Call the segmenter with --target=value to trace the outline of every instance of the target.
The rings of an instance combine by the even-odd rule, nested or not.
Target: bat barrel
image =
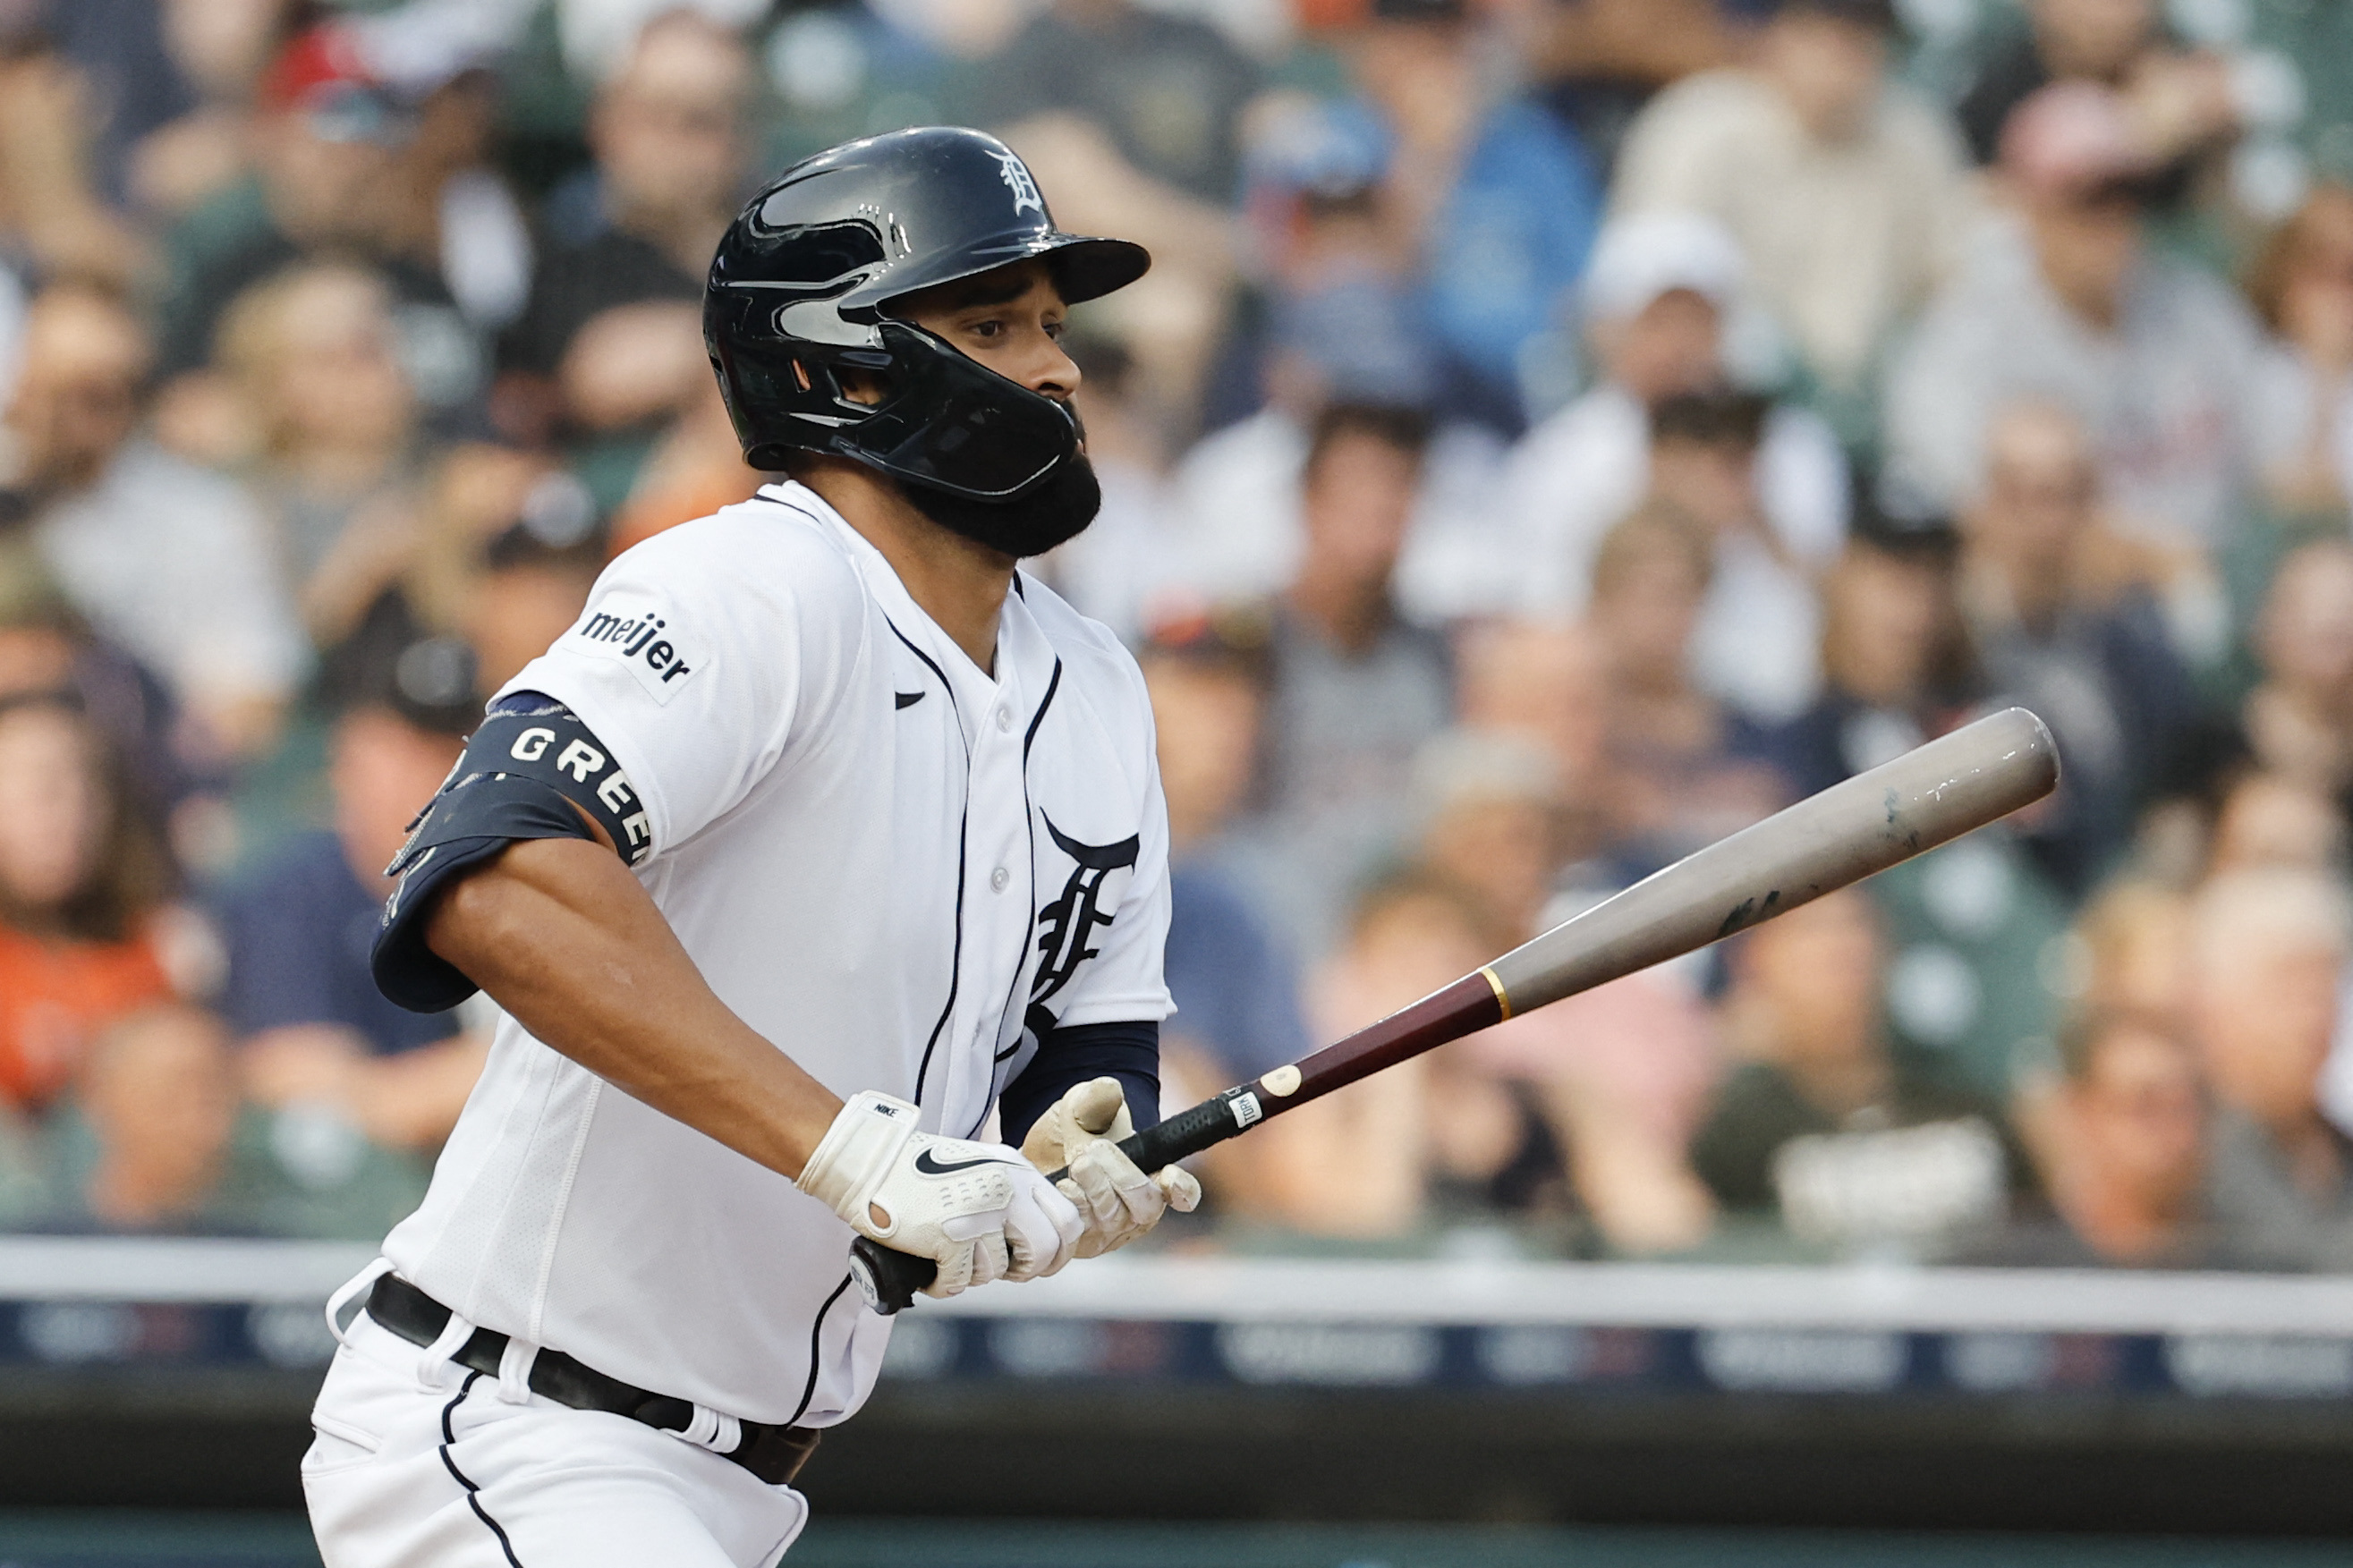
[[[1490,967],[1509,1014],[1518,1014],[1690,952],[1924,852],[2040,799],[2055,786],[2060,770],[2055,742],[2042,720],[2023,708],[2011,708],[1986,717],[1820,793],[1671,866],[1496,960]]]

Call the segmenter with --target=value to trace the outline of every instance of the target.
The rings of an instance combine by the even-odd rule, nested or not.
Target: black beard
[[[1096,516],[1102,501],[1100,484],[1086,456],[1081,451],[1057,467],[1043,485],[1018,499],[1002,502],[981,501],[906,481],[901,487],[912,505],[932,521],[988,548],[1018,559],[1045,553],[1083,531]]]

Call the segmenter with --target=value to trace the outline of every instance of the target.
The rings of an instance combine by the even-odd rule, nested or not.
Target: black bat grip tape
[[[1121,1141],[1117,1146],[1145,1172],[1155,1172],[1233,1136],[1261,1117],[1253,1087],[1241,1085]],[[892,1249],[862,1235],[850,1245],[849,1273],[870,1308],[880,1315],[892,1315],[907,1307],[937,1277],[934,1260]],[[1245,1095],[1252,1096],[1246,1111],[1238,1111],[1232,1103]],[[1049,1179],[1060,1181],[1067,1169],[1051,1173]]]

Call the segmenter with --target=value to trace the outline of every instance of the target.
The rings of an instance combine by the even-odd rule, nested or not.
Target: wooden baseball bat
[[[1155,1171],[1373,1073],[1511,1017],[1710,944],[1980,827],[2047,795],[2057,784],[2059,763],[2053,738],[2037,715],[2013,707],[1982,719],[1830,788],[1682,859],[1400,1011],[1293,1064],[1278,1068],[1122,1141],[1119,1146],[1145,1171]],[[861,1237],[852,1246],[851,1271],[871,1307],[886,1315],[905,1307],[935,1276],[933,1260],[893,1251]]]

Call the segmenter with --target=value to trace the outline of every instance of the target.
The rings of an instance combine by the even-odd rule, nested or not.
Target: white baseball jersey
[[[638,877],[720,999],[838,1095],[874,1089],[919,1103],[924,1130],[972,1137],[1046,1026],[1162,1018],[1171,1010],[1161,971],[1168,913],[1166,822],[1141,673],[1113,637],[1021,575],[1000,616],[994,678],[979,669],[912,600],[881,554],[805,487],[786,484],[636,546],[607,567],[580,622],[508,685],[565,702],[611,753],[566,763],[623,815]],[[848,1285],[849,1226],[786,1180],[607,1085],[505,1019],[423,1205],[385,1244],[398,1272],[472,1321],[572,1355],[604,1373],[745,1419],[822,1426],[843,1420],[870,1393],[889,1330]]]

